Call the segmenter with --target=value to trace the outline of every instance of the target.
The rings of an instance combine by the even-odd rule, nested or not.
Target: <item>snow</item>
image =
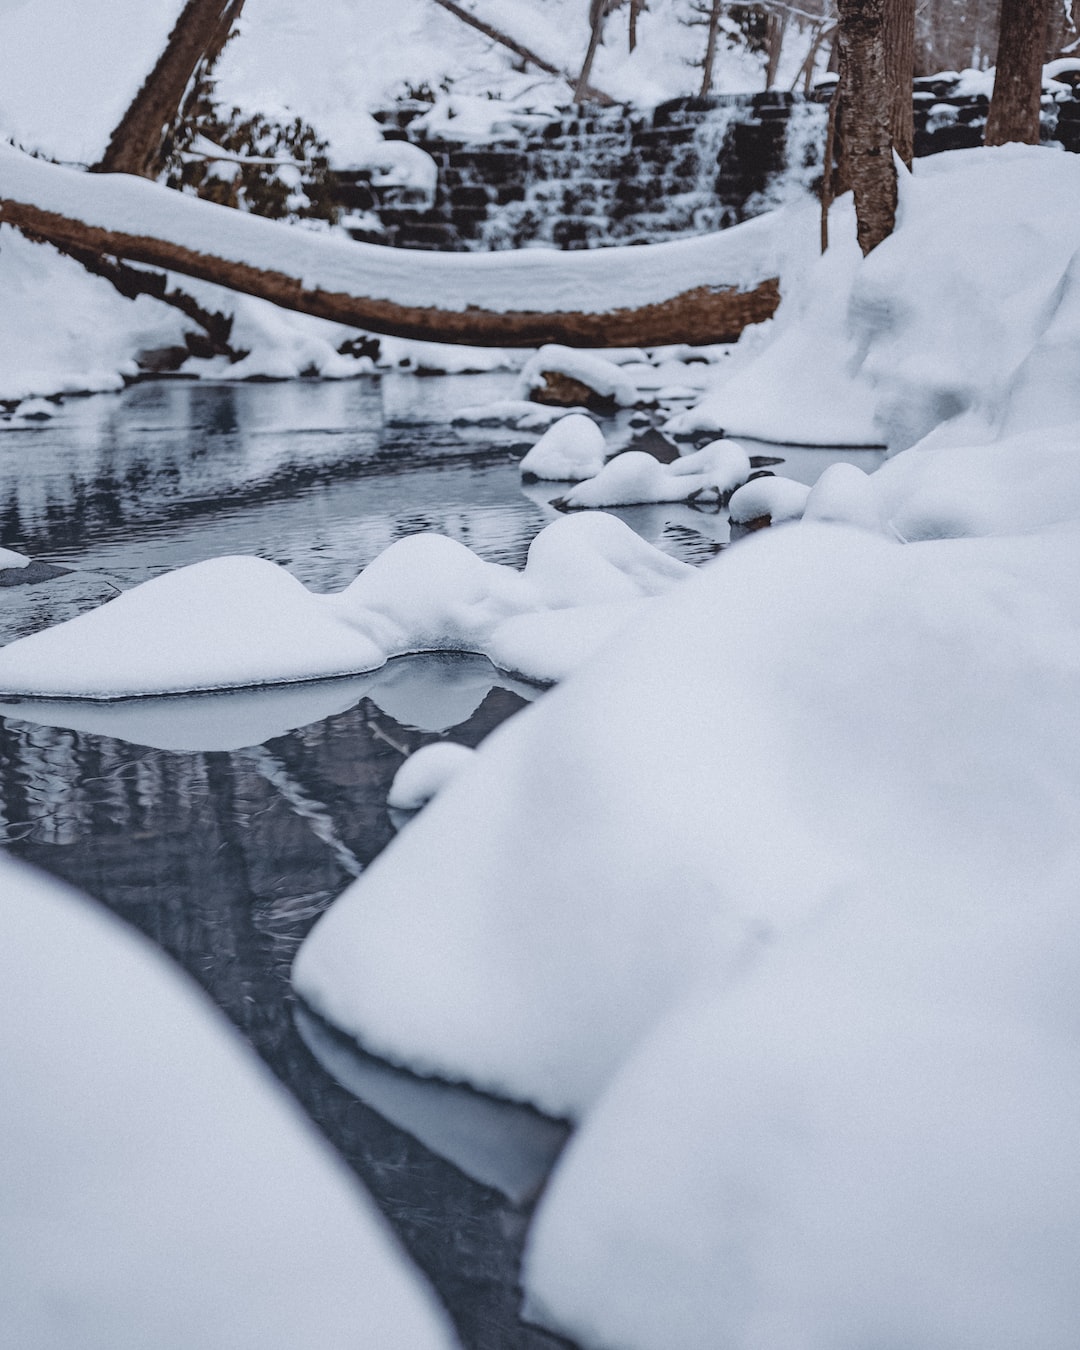
[[[619,406],[633,406],[638,397],[637,387],[624,368],[594,353],[574,349],[558,344],[546,344],[539,349],[523,368],[519,383],[520,392],[524,397],[545,386],[545,375],[549,373],[563,375],[584,385],[603,399],[611,399]]]
[[[644,451],[627,451],[610,460],[594,477],[580,483],[557,501],[561,509],[597,508],[647,503],[695,500],[712,493],[717,501],[725,499],[748,478],[751,471],[749,458],[742,447],[729,440],[717,440],[666,465]]]
[[[0,136],[7,135],[25,149],[62,161],[86,165],[96,162],[104,152],[111,136],[160,54],[182,6],[175,0],[83,0],[75,7],[66,0],[7,0],[0,8]]]
[[[29,566],[31,559],[27,556],[9,548],[0,547],[0,569],[22,569]]]
[[[520,399],[505,399],[479,405],[472,405],[459,409],[452,418],[453,425],[470,425],[487,426],[508,425],[520,430],[546,429],[559,420],[573,414],[584,414],[588,411],[582,407],[563,407],[542,405]]]
[[[298,279],[306,289],[459,312],[473,306],[496,312],[599,312],[661,302],[705,284],[751,288],[775,273],[776,220],[762,216],[714,235],[638,248],[629,246],[587,251],[532,249],[494,253],[445,254],[381,247],[296,228],[165,189],[150,182],[123,175],[89,175],[49,164],[0,146],[0,195],[124,234],[169,240],[197,252]]]
[[[848,198],[832,208],[829,251],[814,263],[791,254],[783,271],[783,304],[764,336],[754,332],[743,358],[738,347],[727,378],[695,408],[670,420],[667,431],[680,434],[721,428],[728,434],[819,445],[883,444],[894,450],[914,444],[943,423],[945,443],[985,439],[1001,427],[1013,431],[1065,422],[1078,416],[1075,381],[1060,378],[1080,316],[1080,159],[1055,148],[1011,146],[946,153],[917,161],[914,176],[901,173],[898,230],[863,260],[855,246]]]
[[[606,449],[603,433],[593,419],[582,413],[572,413],[554,422],[522,459],[520,469],[523,478],[575,482],[593,477],[602,470]]]
[[[805,502],[802,514],[803,521],[844,523],[879,533],[883,527],[881,511],[876,492],[870,477],[856,465],[839,462],[829,466],[813,485]]]
[[[449,742],[437,742],[422,747],[407,758],[395,775],[387,797],[387,806],[397,810],[414,811],[425,805],[469,762],[475,752],[467,747]]]
[[[19,1350],[184,1348],[351,1347],[362,1343],[403,1350],[448,1350],[455,1342],[445,1315],[397,1248],[381,1216],[290,1098],[200,994],[157,949],[77,894],[2,857],[0,891],[5,953],[0,1042],[5,1088],[0,1105],[0,1325]]]
[[[220,557],[177,569],[135,587],[100,607],[0,648],[0,687],[5,697],[124,699],[326,679],[376,670],[392,657],[425,650],[485,653],[514,672],[546,680],[552,662],[561,671],[579,657],[583,641],[573,611],[582,606],[612,609],[609,616],[593,614],[597,632],[624,620],[628,603],[661,594],[693,570],[654,548],[613,517],[600,520],[558,520],[533,539],[524,571],[486,562],[457,541],[437,534],[414,534],[387,547],[343,592],[315,595],[285,569],[259,557]],[[538,652],[529,622],[547,616],[548,653]],[[522,621],[504,632],[507,620]]]
[[[779,475],[769,475],[751,480],[733,493],[728,506],[731,522],[738,524],[745,524],[768,517],[772,525],[800,519],[811,490],[807,485]]]

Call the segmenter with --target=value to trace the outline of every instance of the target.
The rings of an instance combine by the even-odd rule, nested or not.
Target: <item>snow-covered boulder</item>
[[[747,527],[765,526],[800,519],[810,493],[810,488],[806,485],[783,476],[768,474],[750,480],[732,494],[728,508],[732,524]]]
[[[11,549],[0,547],[0,570],[19,569],[24,569],[28,567],[31,561],[28,556]]]
[[[555,422],[526,454],[521,462],[520,469],[523,479],[578,482],[593,477],[601,471],[607,453],[603,434],[598,425],[585,414],[572,413]]]
[[[633,381],[620,366],[598,355],[556,344],[549,344],[541,347],[522,369],[519,386],[523,396],[542,402],[569,404],[633,406],[638,400],[638,391]]]
[[[404,1257],[380,1215],[302,1112],[202,995],[158,950],[86,899],[10,860],[0,858],[0,910],[4,935],[5,975],[0,987],[0,1259],[0,1321],[6,1342],[23,1350],[147,1350],[282,1350],[308,1344],[343,1350],[362,1344],[400,1350],[448,1350],[456,1343],[444,1312]]]
[[[838,462],[829,466],[813,485],[803,507],[802,519],[807,522],[848,524],[880,533],[883,526],[879,501],[870,477],[856,465],[845,462]]]

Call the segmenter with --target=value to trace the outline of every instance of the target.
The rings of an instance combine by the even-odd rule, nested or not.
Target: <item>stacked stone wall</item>
[[[353,228],[354,237],[404,247],[450,251],[486,250],[544,245],[568,249],[665,241],[729,226],[819,187],[828,110],[823,99],[771,91],[765,94],[675,99],[648,111],[582,106],[550,118],[527,116],[507,119],[487,144],[465,143],[429,133],[423,123],[424,104],[405,105],[380,114],[387,139],[409,139],[432,157],[439,173],[434,200],[418,200],[415,191],[374,188],[363,173],[337,175],[338,201],[349,211],[366,213]],[[919,156],[981,144],[989,100],[952,94],[944,79],[918,81],[915,96],[915,153]],[[1043,137],[1080,153],[1080,98],[1044,102]]]

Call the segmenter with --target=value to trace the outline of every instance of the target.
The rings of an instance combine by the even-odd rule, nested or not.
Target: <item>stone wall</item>
[[[387,139],[408,139],[432,156],[439,174],[433,202],[410,189],[374,188],[365,172],[337,174],[337,200],[352,216],[353,237],[404,247],[456,251],[512,248],[541,244],[570,249],[674,239],[730,225],[765,211],[820,182],[827,113],[824,99],[771,91],[763,94],[676,99],[649,111],[582,106],[555,117],[509,117],[487,143],[463,142],[427,133],[423,118],[427,104],[405,104],[380,115]],[[981,144],[989,101],[951,94],[947,78],[917,81],[915,112],[917,156]],[[1043,135],[1080,152],[1080,96],[1064,102],[1045,101]]]

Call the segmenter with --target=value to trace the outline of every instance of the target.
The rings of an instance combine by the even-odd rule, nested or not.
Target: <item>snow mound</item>
[[[546,679],[569,668],[587,649],[573,611],[589,606],[597,634],[610,631],[627,617],[627,605],[660,594],[693,571],[648,544],[611,516],[603,521],[558,520],[534,538],[524,571],[486,562],[456,541],[431,533],[396,540],[339,594],[314,595],[282,567],[257,557],[219,557],[157,577],[78,617],[15,642],[0,650],[0,690],[9,697],[118,699],[239,688],[329,678],[375,670],[393,656],[426,651],[477,652],[529,677]],[[547,654],[538,647],[527,621],[558,610],[546,631],[553,644]]]
[[[642,451],[627,451],[613,458],[592,478],[580,483],[556,502],[563,510],[695,500],[709,493],[723,501],[750,476],[751,466],[746,452],[731,440],[719,440],[667,464]]]
[[[548,344],[541,347],[522,369],[519,381],[519,387],[523,396],[528,397],[533,391],[544,388],[546,373],[565,376],[585,386],[602,399],[610,399],[620,406],[633,406],[638,400],[637,387],[624,368],[596,354],[556,344]]]
[[[29,566],[31,560],[28,556],[11,549],[0,547],[0,569],[23,569]]]
[[[606,449],[603,433],[591,418],[584,414],[572,413],[554,422],[527,453],[521,462],[520,468],[523,478],[575,482],[593,477],[602,470]]]
[[[732,523],[742,525],[767,518],[772,525],[800,519],[811,490],[807,485],[782,476],[767,475],[749,481],[732,494],[728,508]]]
[[[408,757],[395,775],[386,801],[390,808],[408,811],[418,810],[444,788],[446,784],[470,762],[475,753],[471,748],[450,742],[438,742],[424,746]]]
[[[814,484],[805,500],[801,519],[808,522],[848,524],[879,533],[883,526],[878,498],[870,477],[856,465],[844,462],[839,462],[829,466]]]
[[[448,1350],[456,1343],[444,1313],[402,1255],[381,1216],[290,1098],[203,997],[160,952],[87,900],[7,859],[0,859],[0,903],[7,965],[0,995],[0,1059],[5,1087],[0,1104],[0,1260],[0,1322],[11,1345],[37,1350],[49,1347],[182,1350],[266,1350],[312,1344],[344,1350],[360,1343],[400,1350]]]

